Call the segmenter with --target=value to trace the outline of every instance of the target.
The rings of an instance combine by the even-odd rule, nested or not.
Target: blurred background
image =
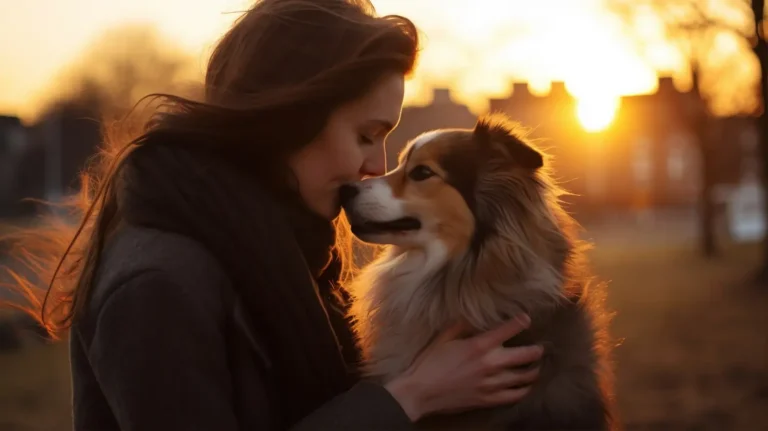
[[[435,127],[471,127],[479,113],[501,110],[531,129],[531,136],[553,156],[557,177],[574,195],[566,199],[569,211],[585,226],[585,236],[596,244],[592,259],[599,277],[610,282],[609,304],[615,311],[617,394],[622,420],[628,430],[768,430],[768,250],[766,246],[766,167],[768,163],[768,119],[765,114],[768,61],[762,0],[373,0],[379,14],[397,13],[413,19],[424,36],[424,47],[417,73],[408,83],[402,121],[387,143],[391,167],[406,140]],[[160,91],[195,97],[211,46],[249,4],[241,0],[0,0],[0,221],[8,226],[34,223],[38,207],[22,198],[57,200],[73,192],[78,173],[100,143],[100,122],[121,118],[143,94]],[[70,430],[70,388],[65,342],[50,342],[20,315],[0,308],[0,430]],[[7,252],[0,248],[0,264],[14,265]]]

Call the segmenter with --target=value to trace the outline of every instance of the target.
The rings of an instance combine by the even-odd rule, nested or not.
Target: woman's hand
[[[465,326],[457,325],[444,332],[423,352],[406,372],[385,385],[413,421],[434,413],[442,413],[516,403],[530,390],[527,386],[538,377],[538,368],[519,370],[511,369],[535,362],[542,356],[543,350],[542,346],[529,346],[504,348],[502,344],[528,327],[530,320],[527,316],[522,316],[490,331],[465,339],[459,339]]]

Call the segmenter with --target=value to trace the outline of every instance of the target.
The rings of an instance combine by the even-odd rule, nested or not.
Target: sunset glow
[[[584,129],[589,132],[600,132],[609,126],[613,120],[619,105],[619,101],[617,98],[604,97],[584,98],[577,101],[577,116]]]
[[[449,87],[457,102],[466,104],[476,113],[486,111],[488,97],[508,96],[512,81],[527,81],[535,94],[547,94],[551,81],[564,81],[569,92],[583,102],[578,114],[585,126],[598,127],[612,118],[612,100],[624,95],[645,94],[655,92],[658,74],[671,75],[685,87],[688,69],[678,50],[664,38],[660,19],[649,12],[638,16],[636,25],[643,35],[644,43],[641,50],[630,38],[627,23],[607,11],[602,0],[552,0],[545,2],[526,0],[417,0],[372,0],[379,14],[400,14],[412,19],[421,30],[423,45],[421,59],[415,75],[407,85],[406,104],[421,105],[429,103],[433,87]],[[197,3],[183,0],[115,0],[108,2],[94,2],[90,0],[28,0],[10,3],[11,12],[0,15],[0,39],[8,41],[0,52],[0,64],[14,66],[0,68],[0,111],[14,113],[26,118],[32,117],[43,102],[46,89],[67,84],[54,82],[58,74],[107,29],[123,24],[145,22],[156,26],[169,41],[193,56],[201,72],[211,48],[217,39],[252,1],[248,0],[209,0]],[[732,64],[737,64],[741,47],[723,37],[714,48],[729,52]],[[33,31],[41,27],[47,28],[45,32]]]

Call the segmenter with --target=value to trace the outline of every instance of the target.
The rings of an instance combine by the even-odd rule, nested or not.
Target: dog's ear
[[[516,165],[526,169],[536,170],[543,166],[543,157],[541,153],[524,142],[516,133],[516,124],[512,122],[504,114],[494,113],[479,118],[473,131],[473,137],[480,147],[481,151],[489,156],[499,154],[506,158]]]

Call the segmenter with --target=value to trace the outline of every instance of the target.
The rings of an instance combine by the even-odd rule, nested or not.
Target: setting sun
[[[583,98],[579,99],[576,109],[577,116],[584,129],[589,132],[598,132],[603,130],[609,126],[613,120],[619,105],[619,99],[614,97],[602,97],[598,98]]]

